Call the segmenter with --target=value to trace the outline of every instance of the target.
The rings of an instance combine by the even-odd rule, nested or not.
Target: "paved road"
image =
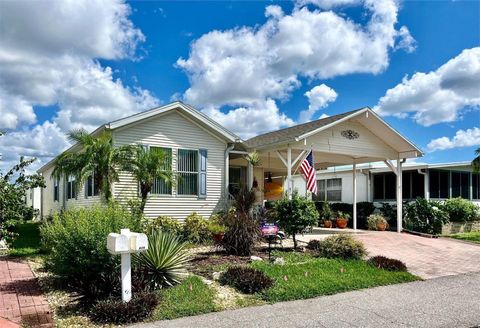
[[[239,309],[168,321],[160,321],[152,323],[135,325],[136,328],[153,327],[182,328],[249,327],[400,327],[474,327],[480,325],[480,273],[471,273],[455,276],[449,276],[422,281],[350,292],[307,300],[287,302],[270,305]]]

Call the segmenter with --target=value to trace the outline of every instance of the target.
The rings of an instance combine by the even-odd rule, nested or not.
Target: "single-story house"
[[[182,220],[193,211],[207,217],[227,206],[236,190],[242,185],[255,186],[258,203],[277,197],[283,193],[282,182],[286,181],[285,194],[291,195],[294,187],[294,177],[300,164],[309,151],[313,151],[315,168],[319,170],[335,166],[356,165],[384,160],[397,182],[396,201],[402,203],[402,166],[406,159],[422,157],[422,151],[388,124],[368,107],[259,135],[247,140],[243,140],[191,106],[178,101],[105,124],[91,133],[95,135],[103,131],[111,131],[115,145],[140,144],[151,148],[158,147],[172,154],[171,166],[174,173],[181,178],[175,185],[170,186],[158,181],[146,204],[145,214],[148,218],[164,215]],[[57,180],[52,177],[55,158],[38,170],[45,177],[47,187],[42,190],[40,215],[45,216],[59,210],[80,206],[89,206],[101,201],[99,193],[95,189],[94,176],[77,190],[71,176]],[[121,201],[138,196],[138,183],[126,172],[121,174],[119,182],[113,185],[114,198]],[[261,163],[255,167],[244,158],[254,150],[260,155]],[[356,168],[353,172],[352,198],[356,204],[357,177]],[[68,151],[81,151],[74,144]],[[356,227],[356,206],[354,205],[354,227]],[[397,214],[401,218],[401,205]]]
[[[435,200],[443,200],[456,197],[467,199],[480,206],[480,173],[473,173],[470,162],[457,162],[437,164],[415,163],[406,162],[402,168],[402,199],[407,200],[413,200],[418,197]],[[396,201],[396,177],[384,163],[370,163],[357,166],[357,202],[369,202],[380,203]],[[333,167],[318,171],[316,176],[318,193],[312,199],[321,201],[353,203],[352,183],[352,165],[343,167]],[[300,176],[295,176],[293,180],[294,186],[302,196],[306,193],[305,180]]]

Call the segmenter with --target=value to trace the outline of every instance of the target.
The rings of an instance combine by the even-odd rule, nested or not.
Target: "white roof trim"
[[[114,121],[107,124],[107,128],[114,130],[127,125],[132,124],[151,117],[179,108],[185,112],[201,122],[227,139],[232,142],[240,141],[240,138],[217,123],[191,106],[185,104],[179,101],[178,101],[156,108]]]
[[[418,153],[417,157],[423,156],[423,152],[415,145],[410,141],[403,136],[372,110],[368,107],[365,107],[351,114],[319,128],[306,133],[295,138],[295,141],[299,141],[313,135],[330,128],[342,122],[344,122],[366,112],[373,115],[382,123],[395,133],[399,137],[410,145],[414,149],[411,151],[417,151]]]

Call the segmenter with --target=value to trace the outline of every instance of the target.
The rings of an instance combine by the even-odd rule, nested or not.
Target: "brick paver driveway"
[[[440,238],[436,239],[417,236],[405,233],[366,231],[361,231],[353,236],[364,243],[370,256],[381,255],[401,260],[406,264],[410,272],[426,279],[472,272],[480,272],[480,245],[472,244],[446,238]],[[325,233],[331,233],[340,232],[339,230],[333,229],[328,230],[324,229],[316,234],[309,234],[297,239],[307,242],[312,239],[322,239],[329,235]],[[354,232],[351,230],[343,230],[342,232]]]
[[[368,232],[370,233],[355,235],[355,238],[364,242],[370,256],[381,255],[398,259],[405,262],[410,272],[426,279],[472,272],[480,272],[480,245],[476,245],[445,238],[427,238],[404,233],[399,234],[394,232]]]
[[[15,323],[30,327],[53,327],[53,321],[50,309],[47,301],[41,292],[40,287],[29,266],[24,260],[5,257],[0,257],[0,318],[5,318]],[[0,327],[6,326],[6,321],[0,320]]]

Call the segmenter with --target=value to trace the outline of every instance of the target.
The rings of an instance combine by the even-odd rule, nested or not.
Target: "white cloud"
[[[442,122],[451,122],[456,121],[464,108],[469,107],[478,108],[480,104],[480,47],[463,50],[461,54],[453,58],[436,70],[428,73],[419,72],[414,74],[411,78],[405,77],[402,82],[393,88],[389,89],[374,108],[378,112],[382,115],[395,115],[402,118],[411,116],[419,124],[428,126]]]
[[[458,130],[455,135],[451,139],[447,137],[443,137],[431,140],[427,146],[428,151],[444,150],[454,148],[462,147],[479,146],[480,144],[480,128],[475,127],[470,129],[464,130]]]
[[[294,121],[289,118],[284,114],[280,112],[275,102],[271,98],[265,101],[253,102],[249,107],[237,107],[225,113],[214,107],[206,108],[203,111],[214,120],[230,130],[235,132],[244,138],[249,138],[259,134],[259,131],[274,130],[284,127],[293,125]]]
[[[122,59],[138,60],[137,46],[146,39],[141,31],[129,20],[130,6],[121,0],[90,1],[64,1],[42,2],[8,1],[2,3],[0,37],[2,43],[0,53],[0,128],[15,130],[9,137],[18,140],[36,135],[48,127],[50,132],[57,129],[63,133],[74,127],[83,127],[90,130],[102,123],[158,105],[158,100],[145,89],[125,86],[120,79],[116,79],[110,67],[103,67],[97,59],[117,60]],[[41,106],[52,106],[48,109],[59,108],[49,121],[31,128],[37,121],[36,111],[46,110]],[[38,144],[28,143],[26,147],[19,148],[17,156],[39,151]],[[62,149],[54,149],[57,154]]]
[[[336,7],[355,5],[361,4],[361,0],[297,0],[296,3],[297,5],[301,6],[305,5],[312,4],[320,8],[328,10],[332,9]]]
[[[19,156],[32,157],[36,157],[37,161],[28,169],[34,170],[46,163],[54,156],[69,147],[69,143],[64,132],[54,123],[46,121],[43,124],[37,125],[31,130],[18,131],[10,132],[0,138],[0,152],[2,155],[2,159],[0,168],[10,168],[19,161]]]
[[[201,108],[220,108],[227,106],[246,108],[267,100],[287,100],[291,93],[300,86],[299,78],[322,79],[355,73],[379,74],[389,65],[389,51],[393,50],[398,42],[408,43],[408,29],[404,29],[402,34],[396,28],[398,7],[394,0],[382,1],[366,0],[361,2],[371,15],[366,23],[357,23],[342,14],[318,9],[311,9],[306,6],[296,6],[290,14],[285,14],[279,6],[267,6],[265,12],[267,19],[263,25],[254,27],[245,26],[223,31],[215,30],[203,35],[192,43],[188,58],[178,58],[177,65],[189,76],[190,86],[184,93],[183,98],[188,102]],[[268,131],[270,126],[265,126],[256,133]],[[244,121],[236,126],[243,126]],[[274,120],[281,120],[279,116]]]
[[[330,103],[336,100],[337,96],[338,96],[336,92],[331,88],[324,84],[316,86],[310,90],[305,93],[305,95],[309,101],[309,108],[306,110],[300,112],[300,121],[303,122],[310,121],[315,113],[320,109],[325,108]]]

